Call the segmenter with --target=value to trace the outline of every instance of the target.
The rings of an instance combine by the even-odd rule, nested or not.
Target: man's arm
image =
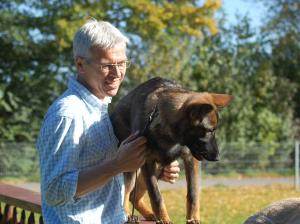
[[[77,198],[82,196],[87,193],[91,192],[104,185],[114,176],[118,175],[119,173],[126,172],[135,171],[143,165],[145,161],[145,148],[146,138],[142,137],[137,137],[138,132],[124,140],[120,146],[118,154],[112,160],[106,161],[94,167],[84,170],[80,171],[79,175],[78,180],[77,188],[75,197]]]
[[[80,146],[78,143],[81,137],[80,133],[84,132],[80,120],[73,119],[68,117],[61,116],[57,114],[53,114],[46,119],[41,130],[37,145],[39,152],[41,171],[41,177],[42,193],[47,203],[51,206],[58,206],[70,202],[86,193],[93,191],[107,183],[112,177],[119,173],[136,169],[144,163],[144,151],[143,146],[145,142],[145,138],[138,138],[134,135],[122,142],[117,154],[114,159],[100,164],[84,171],[77,169],[77,165],[80,158]]]

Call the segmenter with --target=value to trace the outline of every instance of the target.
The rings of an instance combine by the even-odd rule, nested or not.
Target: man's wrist
[[[126,172],[125,171],[122,160],[120,159],[118,155],[116,155],[111,161],[112,164],[116,173],[116,175],[120,173]]]

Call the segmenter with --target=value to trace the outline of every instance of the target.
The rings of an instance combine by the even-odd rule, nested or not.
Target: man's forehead
[[[97,48],[93,48],[91,52],[92,52],[92,57],[98,60],[101,60],[103,63],[108,62],[115,61],[126,60],[127,59],[126,52],[126,47],[123,45],[117,45],[117,46],[112,48],[106,49]]]

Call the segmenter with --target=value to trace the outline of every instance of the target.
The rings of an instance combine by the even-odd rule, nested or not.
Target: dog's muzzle
[[[192,154],[196,159],[200,161],[204,159],[208,160],[209,161],[218,161],[219,159],[219,150],[216,141],[215,137],[213,136],[210,140],[206,142],[202,141],[199,139],[191,144],[187,144]]]

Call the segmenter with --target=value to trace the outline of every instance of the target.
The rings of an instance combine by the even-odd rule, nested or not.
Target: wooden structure
[[[6,184],[0,184],[0,224],[43,224],[43,219],[41,213],[41,199],[40,194],[32,191],[15,186]],[[154,224],[155,222],[140,221],[140,224]],[[26,214],[29,214],[27,218]]]
[[[35,192],[18,187],[10,185],[4,184],[0,184],[0,224],[35,224],[37,223],[42,224],[43,220],[41,214],[41,203],[40,194]],[[30,215],[26,218],[26,213]],[[37,216],[39,220],[34,220]],[[34,215],[35,213],[41,215]],[[2,208],[1,206],[2,203]]]

